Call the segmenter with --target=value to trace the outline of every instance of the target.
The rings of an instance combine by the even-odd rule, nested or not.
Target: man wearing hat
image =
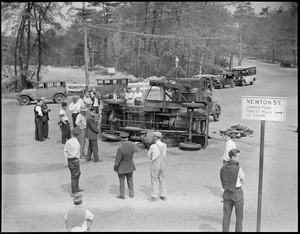
[[[69,232],[83,232],[90,231],[90,229],[93,219],[94,215],[84,206],[82,204],[82,195],[80,194],[76,194],[76,195],[73,199],[74,206],[68,210],[64,217],[65,219],[65,223],[66,227]]]
[[[100,159],[102,160],[99,159],[98,148],[98,136],[99,132],[96,121],[96,115],[97,117],[96,111],[98,111],[94,108],[92,108],[86,119],[86,126],[85,137],[89,140],[88,145],[87,161],[90,161],[91,159],[92,153],[94,157],[94,162],[100,162],[104,160]]]
[[[120,199],[125,199],[125,178],[126,176],[129,193],[129,195],[132,199],[134,197],[133,178],[133,171],[135,171],[136,170],[135,165],[133,159],[134,152],[137,151],[134,143],[129,141],[128,140],[129,133],[121,132],[120,135],[122,141],[122,145],[118,148],[115,160],[114,167],[114,171],[118,173],[119,181],[119,193],[116,197]]]
[[[76,123],[75,125],[77,115],[80,113],[80,107],[81,107],[80,103],[79,98],[78,96],[74,96],[72,99],[72,101],[69,106],[69,110],[73,111],[72,112],[73,127],[76,127]]]
[[[84,152],[86,140],[85,136],[86,124],[86,118],[87,108],[82,106],[81,105],[80,112],[76,118],[75,125],[81,129],[82,131],[78,139],[81,148],[80,153],[80,158],[86,158],[86,154],[85,156]]]
[[[69,139],[66,143],[64,147],[65,165],[65,167],[69,167],[71,174],[71,188],[72,192],[71,196],[73,197],[75,196],[77,192],[79,192],[83,191],[83,190],[79,188],[79,178],[81,174],[80,169],[79,159],[80,157],[80,145],[78,141],[78,137],[79,137],[82,131],[79,127],[76,127],[72,129],[72,131],[73,137]]]
[[[224,189],[223,196],[223,215],[222,232],[229,232],[230,222],[233,206],[235,207],[236,220],[235,229],[236,232],[242,232],[243,226],[242,228],[243,216],[244,197],[243,193],[242,186],[245,182],[245,173],[239,165],[240,154],[240,150],[236,149],[231,149],[228,154],[230,159],[223,165],[220,171],[220,177],[223,189]]]
[[[159,192],[160,194],[159,198],[164,201],[166,200],[165,176],[165,168],[166,152],[167,148],[166,144],[161,141],[162,137],[162,136],[161,132],[154,132],[153,135],[155,142],[155,143],[151,145],[149,150],[148,153],[148,158],[151,159],[150,173],[151,177],[151,186],[152,188],[151,197],[147,198],[152,202],[156,202],[158,200],[158,196]]]
[[[43,125],[43,137],[47,139],[51,139],[49,137],[49,115],[48,113],[52,110],[47,106],[46,101],[47,101],[45,97],[42,97],[41,99],[42,103],[41,108],[43,115],[42,119]]]
[[[43,136],[43,122],[42,117],[43,119],[43,114],[41,109],[42,103],[41,99],[39,99],[35,107],[34,108],[34,113],[35,119],[34,117],[35,123],[35,140],[38,141],[45,141],[45,138]]]

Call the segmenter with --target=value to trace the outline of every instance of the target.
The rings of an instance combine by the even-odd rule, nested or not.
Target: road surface
[[[241,108],[242,96],[260,96],[287,97],[286,122],[266,122],[265,133],[261,222],[261,231],[297,231],[298,227],[298,133],[294,132],[298,128],[297,73],[296,69],[282,68],[275,64],[264,63],[252,60],[244,60],[242,65],[253,64],[257,65],[257,81],[251,86],[228,88],[214,91],[213,99],[218,100],[222,108],[222,113],[219,122],[210,121],[208,146],[205,150],[195,151],[184,151],[177,148],[169,148],[167,152],[167,202],[150,203],[147,199],[150,195],[150,163],[146,156],[147,150],[141,147],[134,157],[137,170],[133,174],[134,182],[135,196],[132,200],[127,194],[125,200],[116,199],[119,187],[117,174],[113,170],[114,157],[120,142],[106,142],[99,140],[99,151],[104,160],[99,163],[81,161],[81,170],[80,185],[84,190],[83,202],[95,216],[91,231],[222,231],[222,191],[219,175],[225,144],[219,132],[237,124],[242,124],[254,130],[253,137],[245,137],[234,140],[241,151],[241,164],[246,174],[246,183],[243,187],[245,197],[243,231],[256,231],[260,140],[260,120],[241,120]],[[61,134],[57,122],[60,105],[52,103],[48,104],[51,109],[50,116],[50,139],[45,142],[37,142],[34,138],[33,104],[26,106],[20,106],[15,99],[2,99],[2,209],[1,228],[3,232],[52,232],[65,231],[64,214],[73,204],[70,194],[70,171],[64,167],[63,146],[60,142]],[[235,216],[233,211],[230,230],[234,232]]]

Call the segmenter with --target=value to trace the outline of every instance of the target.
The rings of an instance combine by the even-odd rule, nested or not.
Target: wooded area
[[[256,14],[250,2],[87,2],[85,8],[74,8],[71,2],[1,2],[1,22],[7,22],[1,35],[2,57],[2,65],[15,65],[15,76],[21,78],[22,89],[28,86],[29,72],[29,65],[36,65],[37,69],[34,75],[36,80],[40,80],[40,69],[42,65],[61,66],[81,66],[85,64],[84,55],[84,26],[88,30],[89,66],[91,70],[96,64],[132,74],[137,77],[164,76],[190,77],[195,74],[208,73],[214,74],[225,61],[230,62],[233,56],[238,56],[241,65],[243,57],[251,57],[269,60],[273,62],[288,58],[292,58],[297,65],[297,29],[298,7],[296,2],[290,2],[289,7],[271,10],[268,6]],[[63,29],[62,20],[65,16],[63,9],[67,9],[74,14],[70,19],[71,23],[69,27]],[[225,7],[231,5],[236,5],[236,11],[232,13]],[[179,60],[179,66],[175,68],[175,60],[177,56]],[[11,35],[7,36],[8,31]]]

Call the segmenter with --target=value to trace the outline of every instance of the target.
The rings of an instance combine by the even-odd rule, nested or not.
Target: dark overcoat
[[[125,142],[118,148],[116,158],[115,157],[114,170],[119,174],[124,174],[131,173],[136,170],[135,165],[133,160],[133,156],[135,151],[135,147],[134,143],[133,143],[129,141]]]

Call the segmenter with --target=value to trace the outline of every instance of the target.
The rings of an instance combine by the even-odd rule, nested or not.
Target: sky
[[[284,6],[286,8],[284,5],[288,4],[290,2],[273,2],[271,1],[267,2],[257,1],[253,1],[255,2],[251,2],[253,9],[254,7],[255,13],[259,13],[260,12],[262,7],[265,7],[270,6],[270,10],[278,9],[280,6]],[[235,7],[229,7],[229,10],[234,11],[235,11]]]

